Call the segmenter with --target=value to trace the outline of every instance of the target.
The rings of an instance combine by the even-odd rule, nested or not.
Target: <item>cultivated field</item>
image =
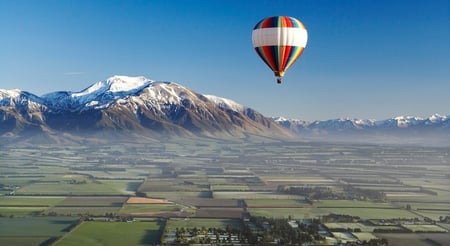
[[[77,227],[69,234],[56,243],[55,245],[61,246],[78,245],[149,245],[158,243],[161,237],[162,229],[164,225],[159,222],[105,222],[91,221],[89,222],[84,222]]]
[[[72,217],[17,217],[13,218],[0,218],[0,245],[39,245],[56,240],[58,238],[69,232],[72,227],[78,222],[78,218]]]
[[[57,245],[105,244],[118,245],[128,238],[128,245],[157,243],[165,230],[173,230],[177,227],[223,228],[229,226],[240,228],[253,217],[284,218],[299,221],[321,219],[333,240],[347,241],[386,238],[394,243],[415,241],[418,245],[432,241],[443,242],[448,238],[450,215],[450,148],[385,145],[359,145],[306,142],[281,142],[268,139],[258,142],[175,139],[154,143],[119,143],[111,145],[83,146],[1,146],[0,155],[0,245],[23,244],[38,244],[59,239]],[[73,229],[80,218],[87,221]],[[119,222],[132,218],[135,222]]]

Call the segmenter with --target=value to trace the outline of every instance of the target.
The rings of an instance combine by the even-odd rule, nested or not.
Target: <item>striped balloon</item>
[[[278,79],[278,83],[281,83],[281,77],[283,77],[285,72],[301,55],[307,43],[307,31],[304,25],[298,20],[292,17],[284,16],[273,16],[261,20],[254,28],[252,34],[252,40],[255,51],[270,68]]]

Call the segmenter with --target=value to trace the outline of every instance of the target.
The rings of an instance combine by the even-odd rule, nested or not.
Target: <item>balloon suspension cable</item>
[[[277,79],[277,83],[280,84],[282,83],[282,77],[279,77],[278,75]]]

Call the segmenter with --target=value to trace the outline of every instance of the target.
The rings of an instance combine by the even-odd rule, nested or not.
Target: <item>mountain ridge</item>
[[[399,116],[383,120],[372,120],[343,118],[319,121],[308,121],[288,119],[281,117],[274,117],[271,119],[286,128],[291,130],[302,137],[319,140],[354,142],[377,143],[390,143],[413,144],[425,145],[450,146],[450,115],[444,116],[438,114],[434,114],[426,118],[407,116]]]
[[[169,136],[196,137],[231,138],[245,139],[251,137],[273,138],[277,139],[288,138],[292,139],[298,137],[290,131],[280,126],[251,108],[245,107],[231,100],[210,95],[205,96],[174,82],[163,82],[150,80],[143,77],[114,76],[106,80],[95,83],[80,92],[59,91],[46,94],[40,97],[28,92],[17,90],[0,90],[0,135],[3,139],[26,139],[26,135],[39,135],[39,138],[52,139],[50,136],[64,135],[66,137],[73,134],[73,140],[79,137],[118,136],[133,136],[140,138],[158,139]]]
[[[337,140],[348,140],[387,141],[393,138],[397,141],[414,138],[417,143],[423,140],[445,143],[450,135],[450,115],[444,116],[437,114],[424,118],[409,116],[399,116],[383,120],[357,119],[343,118],[319,121],[290,120],[282,117],[269,118],[254,110],[230,99],[212,95],[203,95],[174,82],[156,81],[142,77],[116,76],[97,82],[79,92],[57,91],[38,96],[18,89],[8,90],[0,89],[0,142],[27,141],[34,138],[38,142],[43,139],[52,142],[79,142],[86,138],[95,138],[95,142],[109,137],[117,138],[139,138],[153,140],[171,136],[188,137],[202,137],[244,139],[250,138],[293,139],[303,138]]]
[[[426,118],[423,118],[415,116],[398,116],[383,120],[363,119],[356,118],[352,119],[348,118],[342,118],[326,120],[307,121],[303,120],[293,119],[288,119],[280,116],[276,117],[272,117],[272,120],[282,125],[285,124],[289,124],[298,125],[305,128],[310,128],[327,125],[335,125],[331,127],[343,129],[347,127],[344,126],[352,126],[356,129],[368,128],[375,127],[392,127],[405,128],[422,125],[433,126],[441,126],[448,127],[450,124],[450,115],[444,116],[436,113]]]

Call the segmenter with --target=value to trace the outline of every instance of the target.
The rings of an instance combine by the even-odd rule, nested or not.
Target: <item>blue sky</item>
[[[143,76],[155,80],[174,81],[201,93],[229,98],[257,110],[267,116],[280,116],[308,120],[320,120],[338,118],[357,118],[384,119],[400,115],[427,117],[435,113],[450,115],[450,0],[351,0],[285,0],[247,0],[180,0],[124,1],[79,0],[41,1],[0,0],[0,89],[19,88],[39,95],[60,90],[79,91],[94,83],[114,75]],[[251,33],[254,26],[261,19],[275,15],[288,15],[300,19],[308,30],[308,44],[302,56],[287,72],[281,85],[276,84],[273,74],[254,52],[251,42]]]

